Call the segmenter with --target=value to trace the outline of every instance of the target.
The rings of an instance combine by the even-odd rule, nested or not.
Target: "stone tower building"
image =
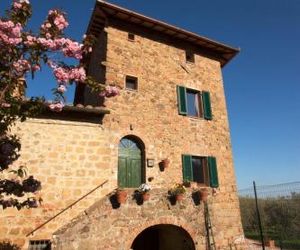
[[[187,31],[105,2],[97,0],[87,32],[96,35],[98,41],[88,62],[88,73],[100,81],[120,86],[121,92],[119,96],[104,101],[83,85],[77,85],[74,106],[65,107],[62,113],[56,114],[50,112],[21,124],[15,129],[22,139],[21,161],[36,178],[41,180],[43,187],[41,194],[44,201],[38,209],[16,211],[12,209],[0,210],[0,240],[8,239],[27,249],[44,249],[51,240],[53,249],[66,250],[70,249],[87,250],[101,249],[124,250],[171,250],[206,249],[209,241],[215,249],[243,249],[242,242],[243,237],[232,157],[229,129],[221,69],[237,54],[238,50]],[[184,183],[188,184],[183,200],[176,202],[168,193],[175,183]],[[135,191],[142,183],[151,184],[150,199],[144,202],[137,197]],[[115,198],[115,191],[120,186],[128,192],[128,201],[120,205]],[[199,198],[197,191],[206,188],[209,193],[207,208]],[[212,226],[210,231],[206,229],[208,218]]]

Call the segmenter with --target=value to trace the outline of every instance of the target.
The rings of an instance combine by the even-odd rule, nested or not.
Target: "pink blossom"
[[[13,5],[14,8],[17,9],[21,9],[22,8],[22,4],[17,2],[14,2]]]
[[[28,46],[32,46],[35,45],[36,41],[37,41],[36,37],[34,37],[30,35],[26,36],[26,41],[23,43]]]
[[[54,69],[54,75],[58,82],[61,83],[68,83],[72,81],[78,82],[81,81],[81,82],[85,81],[86,77],[86,73],[83,67],[72,68],[70,69],[63,67],[59,67],[55,66]]]
[[[62,14],[58,14],[55,18],[54,20],[54,24],[56,25],[59,30],[63,30],[64,29],[69,25],[65,18]]]
[[[50,110],[57,112],[61,112],[64,106],[65,105],[61,102],[56,102],[58,103],[51,103],[49,106]]]
[[[57,13],[57,10],[49,10],[48,14],[49,16],[54,15],[58,14]]]
[[[84,68],[82,67],[78,67],[80,68],[73,68],[71,71],[71,75],[74,81],[78,82],[79,81],[84,82],[86,79],[86,73]]]
[[[13,7],[13,8],[18,10],[22,9],[23,5],[24,4],[28,5],[31,3],[27,0],[14,0]]]
[[[7,108],[11,107],[11,104],[7,103],[1,103],[1,107],[3,108]]]
[[[19,59],[18,61],[13,63],[14,69],[17,76],[23,75],[24,74],[28,71],[29,71],[31,67],[29,62],[27,60],[23,59]]]
[[[58,38],[54,40],[54,44],[55,43],[57,48],[60,49],[62,49],[65,44],[67,40],[66,38]]]
[[[67,91],[65,90],[67,90],[65,85],[60,85],[57,89],[58,92],[63,93]]]
[[[22,25],[19,23],[15,24],[11,21],[4,21],[0,20],[0,42],[1,42],[6,45],[10,45],[14,46],[17,45],[22,42],[21,33],[22,29]]]
[[[45,35],[47,39],[50,39],[52,37],[50,33],[46,33],[46,35]]]
[[[83,45],[73,41],[69,39],[66,39],[64,44],[64,48],[62,50],[65,56],[69,57],[73,57],[77,59],[82,59],[82,49]]]
[[[109,98],[112,97],[119,95],[120,92],[118,87],[109,85],[110,86],[106,86],[105,90],[103,90],[100,94],[100,96]]]
[[[57,46],[55,42],[53,41],[55,40],[44,38],[39,38],[38,37],[37,42],[44,47],[49,49],[52,50],[57,50]]]
[[[34,65],[33,67],[32,65],[32,69],[35,73],[35,71],[39,71],[41,69],[39,65]]]
[[[66,69],[62,67],[59,67],[55,68],[53,72],[55,77],[59,83],[68,83],[70,80],[69,71]]]

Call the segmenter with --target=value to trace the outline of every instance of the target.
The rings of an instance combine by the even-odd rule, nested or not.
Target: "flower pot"
[[[150,193],[148,192],[146,192],[142,194],[142,197],[143,201],[148,201],[150,198]]]
[[[169,167],[170,162],[169,159],[165,159],[163,160],[162,161],[162,165],[164,169]]]
[[[207,189],[204,189],[199,191],[200,200],[203,200],[201,201],[206,202],[208,198],[209,193]]]
[[[177,194],[176,197],[176,201],[182,201],[184,197],[184,194]]]
[[[116,194],[117,199],[118,203],[123,204],[126,202],[127,198],[127,192],[124,190],[118,190]]]

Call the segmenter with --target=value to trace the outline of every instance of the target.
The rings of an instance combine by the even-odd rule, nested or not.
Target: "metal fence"
[[[255,186],[255,182],[253,188],[239,190],[239,196],[242,220],[244,231],[246,238],[260,241],[264,250],[264,246],[275,245],[280,249],[287,249],[300,250],[300,182],[293,182],[291,183],[263,186]],[[256,190],[257,197],[255,195],[255,188]]]

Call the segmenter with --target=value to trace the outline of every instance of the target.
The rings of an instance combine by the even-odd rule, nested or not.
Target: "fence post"
[[[261,239],[262,245],[262,249],[265,250],[265,246],[263,233],[261,220],[258,204],[257,196],[256,185],[255,181],[253,181],[254,192],[255,196],[256,208],[258,220],[259,227]]]

